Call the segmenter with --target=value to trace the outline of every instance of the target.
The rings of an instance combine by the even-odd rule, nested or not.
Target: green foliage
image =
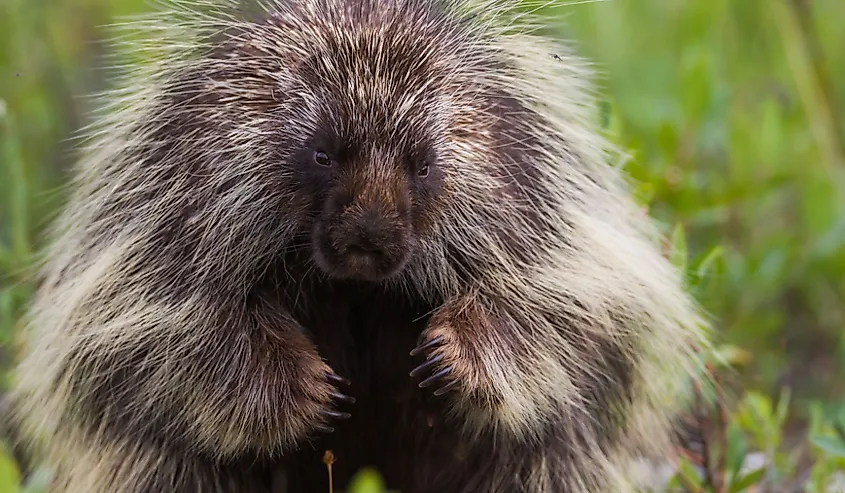
[[[635,183],[636,196],[662,224],[669,242],[666,252],[715,323],[718,343],[708,358],[708,370],[723,378],[705,397],[696,415],[708,442],[707,458],[686,456],[676,463],[670,484],[679,490],[702,492],[785,491],[787,484],[822,493],[845,469],[845,276],[845,133],[845,37],[845,4],[840,0],[686,0],[616,0],[545,7],[538,12],[551,20],[549,31],[575,40],[577,51],[597,62],[603,97],[595,116],[611,140],[632,155],[625,168]],[[110,54],[97,27],[149,8],[146,0],[3,0],[0,4],[0,204],[0,366],[7,366],[20,333],[16,329],[33,290],[32,269],[46,223],[62,203],[67,168],[74,158],[70,133],[85,123],[90,101],[82,96],[104,88],[103,57]],[[46,472],[39,470],[20,488],[16,465],[0,447],[0,493],[33,493],[44,490]],[[363,470],[350,487],[350,493],[384,492],[377,473]],[[717,390],[732,385],[740,391],[728,398]]]
[[[739,492],[755,487],[757,491],[800,491],[813,492],[836,491],[829,489],[834,485],[840,485],[845,471],[845,438],[841,429],[845,415],[845,406],[841,406],[835,416],[825,420],[819,415],[815,417],[807,433],[798,445],[787,446],[784,430],[787,418],[789,397],[785,394],[775,405],[768,396],[750,390],[744,397],[735,410],[730,413],[724,427],[707,437],[710,448],[707,464],[696,463],[688,457],[681,458],[677,465],[677,472],[669,482],[669,489],[706,493]],[[812,463],[802,480],[798,474],[802,460]],[[748,460],[755,455],[758,460]],[[821,409],[815,406],[817,415]]]
[[[7,493],[17,492],[20,481],[20,476],[17,465],[6,451],[4,447],[0,447],[0,492]]]
[[[663,222],[667,236],[678,223],[683,224],[692,259],[707,254],[718,244],[723,269],[700,288],[699,299],[716,321],[723,339],[755,353],[744,369],[747,384],[772,394],[784,383],[795,386],[795,405],[805,410],[809,399],[830,395],[842,397],[845,341],[845,200],[839,190],[845,182],[844,86],[845,33],[832,26],[845,11],[842,1],[830,0],[807,2],[800,0],[701,0],[673,3],[645,0],[616,0],[545,9],[545,14],[558,15],[566,21],[553,30],[576,39],[578,51],[597,61],[603,93],[614,103],[611,117],[604,108],[599,117],[608,124],[608,135],[634,157],[625,169],[647,192],[653,215]]]

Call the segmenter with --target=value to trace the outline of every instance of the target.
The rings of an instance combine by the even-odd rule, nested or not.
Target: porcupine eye
[[[424,153],[422,157],[418,162],[417,169],[417,173],[418,177],[423,178],[428,177],[430,171],[430,167],[435,159],[434,150],[429,150]]]
[[[314,156],[314,161],[319,165],[324,166],[328,166],[331,164],[331,160],[325,152],[321,151],[315,151]]]

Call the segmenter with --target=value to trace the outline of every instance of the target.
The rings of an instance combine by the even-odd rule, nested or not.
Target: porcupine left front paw
[[[481,297],[467,297],[450,301],[435,312],[422,333],[419,345],[411,351],[411,355],[425,360],[409,373],[415,379],[419,379],[419,386],[451,401],[453,410],[463,416],[465,425],[480,431],[490,431],[521,439],[529,436],[550,419],[549,412],[555,413],[556,402],[538,389],[548,390],[551,375],[558,374],[565,378],[553,361],[542,355],[538,355],[519,333],[519,317]],[[566,390],[566,386],[557,385],[557,394]]]
[[[422,332],[419,345],[410,352],[412,357],[423,357],[424,361],[410,372],[411,377],[419,380],[418,387],[430,389],[436,397],[456,390],[462,398],[482,404],[495,402],[498,392],[488,370],[503,362],[496,361],[494,355],[499,352],[489,345],[495,344],[495,338],[490,338],[492,326],[489,319],[481,315],[481,311],[471,304],[454,302],[444,306],[433,315],[426,329]]]

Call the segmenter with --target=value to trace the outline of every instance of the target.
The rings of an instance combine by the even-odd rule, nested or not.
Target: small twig
[[[697,424],[702,448],[702,461],[701,466],[704,473],[706,483],[712,490],[716,492],[720,491],[719,484],[713,471],[713,467],[708,432],[707,419],[701,389],[697,382],[693,382],[694,386],[697,406],[698,408],[696,424]]]
[[[327,466],[328,474],[329,489],[329,493],[333,493],[333,486],[332,465],[335,461],[335,456],[331,450],[326,450],[323,456],[322,461]]]
[[[688,449],[682,450],[681,454],[702,470],[704,485],[711,491],[715,493],[724,492],[727,485],[727,473],[726,469],[727,455],[727,427],[728,419],[725,400],[716,370],[709,363],[706,369],[708,373],[712,375],[715,388],[715,409],[710,408],[704,394],[702,387],[699,382],[692,382],[695,402],[695,411],[690,416],[691,431],[695,434],[695,440],[699,441],[701,448],[700,454]]]
[[[700,465],[703,461],[702,456],[691,450],[685,448],[681,448],[676,450],[677,454],[681,457],[685,458],[693,464]]]

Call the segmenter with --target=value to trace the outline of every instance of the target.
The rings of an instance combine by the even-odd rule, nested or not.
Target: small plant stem
[[[333,484],[332,465],[335,461],[335,456],[331,450],[326,450],[324,454],[322,459],[323,463],[327,466],[328,473],[329,493],[333,493]]]

